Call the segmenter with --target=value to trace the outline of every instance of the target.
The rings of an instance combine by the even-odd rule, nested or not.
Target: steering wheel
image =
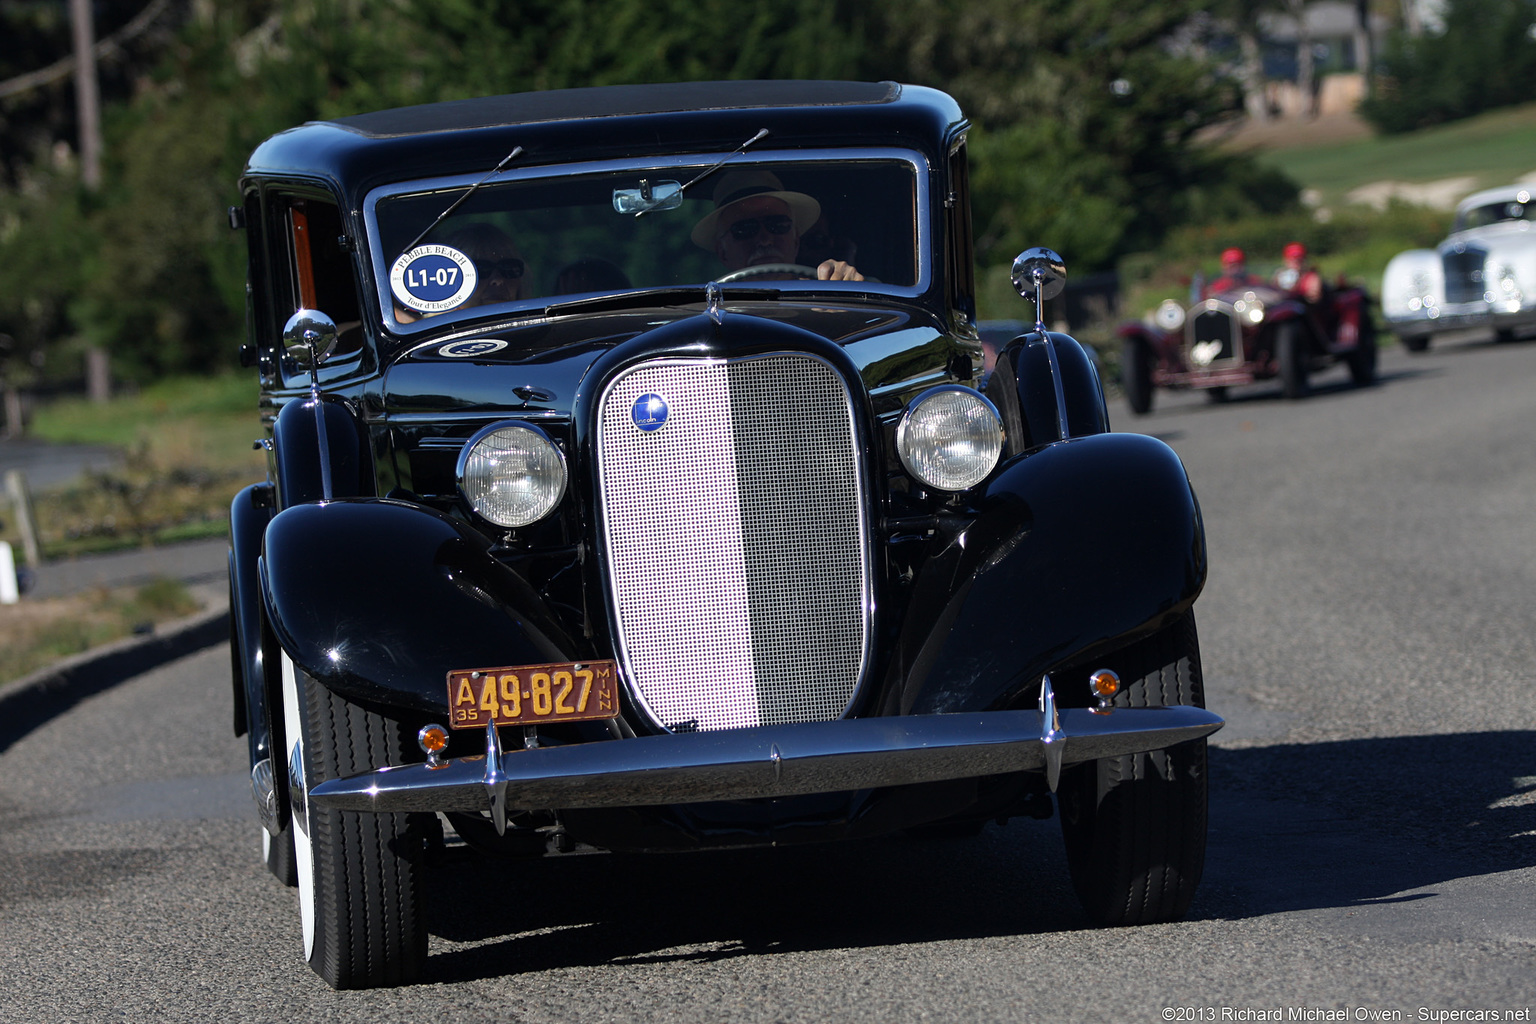
[[[814,280],[818,277],[816,268],[794,263],[770,263],[750,266],[727,273],[715,279],[717,283],[727,283],[770,274],[792,274],[800,277]]]

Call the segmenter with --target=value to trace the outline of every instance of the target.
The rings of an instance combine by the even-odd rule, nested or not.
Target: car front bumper
[[[425,764],[390,767],[318,784],[308,794],[315,805],[360,812],[489,812],[501,829],[514,810],[632,807],[795,796],[1041,770],[1054,790],[1062,766],[1103,758],[1158,749],[1209,736],[1223,725],[1221,717],[1192,706],[1098,709],[1058,709],[1047,681],[1038,710],[880,717],[641,737],[501,752],[495,728],[486,729],[487,753]]]
[[[1513,301],[1506,300],[1494,303],[1480,302],[1452,304],[1436,307],[1432,316],[1428,308],[1410,312],[1396,311],[1384,315],[1389,328],[1398,334],[1425,334],[1462,329],[1486,327],[1504,329],[1536,324],[1536,304],[1523,305]]]

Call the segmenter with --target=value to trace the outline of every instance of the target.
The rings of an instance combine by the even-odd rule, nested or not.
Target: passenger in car
[[[446,244],[462,252],[474,261],[478,276],[477,288],[464,303],[464,307],[514,301],[525,297],[526,265],[511,237],[493,224],[480,222],[462,228],[449,237]]]
[[[751,267],[780,264],[790,266],[799,264],[799,240],[817,221],[821,212],[819,201],[803,193],[785,190],[779,178],[769,171],[747,170],[724,173],[714,191],[715,208],[696,224],[690,235],[695,244],[714,252],[728,271],[740,271]],[[818,280],[863,281],[863,275],[847,261],[828,258],[815,267]],[[787,271],[763,275],[768,279],[792,279],[798,275]]]
[[[1292,241],[1283,248],[1283,265],[1276,273],[1274,282],[1276,286],[1296,294],[1308,303],[1316,304],[1321,301],[1323,293],[1323,281],[1318,271],[1307,262],[1307,250],[1304,244]]]

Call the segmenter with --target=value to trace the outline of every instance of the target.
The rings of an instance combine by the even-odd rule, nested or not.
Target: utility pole
[[[74,73],[80,154],[81,180],[86,189],[93,192],[99,187],[101,178],[101,152],[100,101],[96,59],[93,14],[90,0],[70,0],[75,66]],[[105,402],[110,396],[109,354],[103,349],[93,345],[86,350],[87,394],[92,401]]]
[[[90,0],[70,0],[75,66],[74,72],[82,181],[88,190],[94,191],[100,185],[100,165],[101,143],[99,86],[97,76],[93,14]]]

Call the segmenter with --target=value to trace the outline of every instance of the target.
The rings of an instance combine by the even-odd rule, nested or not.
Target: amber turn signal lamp
[[[418,743],[423,751],[427,754],[427,763],[429,767],[437,767],[441,762],[441,754],[448,744],[449,732],[445,727],[435,724],[430,724],[421,728],[418,734]]]
[[[1119,677],[1114,671],[1106,669],[1099,669],[1090,674],[1089,683],[1091,694],[1097,701],[1100,708],[1105,709],[1109,708],[1115,696],[1120,691],[1121,683]]]

